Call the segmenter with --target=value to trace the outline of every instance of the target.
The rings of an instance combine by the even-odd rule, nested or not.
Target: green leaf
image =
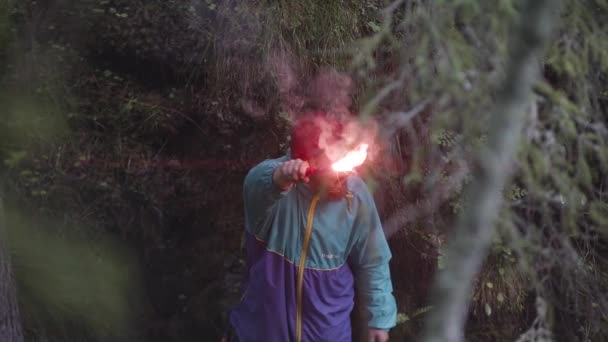
[[[569,118],[566,118],[560,121],[560,127],[562,132],[565,136],[567,138],[571,139],[575,139],[578,135],[578,133],[575,125],[573,121]]]
[[[608,234],[608,203],[597,202],[591,204],[589,214],[593,222],[595,222],[600,229],[603,229],[605,234]]]
[[[7,167],[12,168],[16,167],[27,155],[27,151],[10,151],[8,152],[8,156],[9,157],[5,158],[4,163]]]
[[[503,292],[502,294],[501,292],[497,294],[497,300],[499,303],[503,303],[505,299],[504,294],[503,296]]]
[[[491,306],[487,303],[485,303],[484,306],[484,311],[487,316],[491,316],[492,312],[492,310]]]
[[[381,30],[381,26],[377,23],[373,21],[369,21],[367,24],[373,32],[379,32]]]
[[[405,185],[414,185],[419,183],[422,182],[423,178],[419,171],[416,169],[410,172],[403,177],[402,182]]]
[[[397,324],[401,324],[406,322],[410,320],[410,319],[406,314],[402,313],[398,313],[397,318]]]
[[[577,164],[577,178],[580,184],[587,189],[592,189],[592,175],[588,164],[584,157],[583,153],[580,153]]]

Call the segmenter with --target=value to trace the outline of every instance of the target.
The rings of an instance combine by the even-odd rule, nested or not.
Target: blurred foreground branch
[[[441,342],[452,341],[458,342],[463,340],[463,327],[467,316],[469,299],[474,279],[479,271],[487,252],[494,234],[494,222],[497,217],[501,202],[501,191],[510,175],[511,165],[523,126],[526,111],[533,85],[538,78],[540,57],[554,25],[557,1],[545,0],[528,0],[522,8],[520,27],[515,38],[510,60],[505,73],[506,78],[497,99],[488,130],[489,138],[487,148],[481,151],[478,157],[478,166],[475,170],[466,205],[456,227],[449,238],[445,258],[445,268],[436,278],[432,295],[435,308],[427,320],[423,341]]]

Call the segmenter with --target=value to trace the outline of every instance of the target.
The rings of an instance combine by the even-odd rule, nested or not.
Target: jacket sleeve
[[[274,170],[287,158],[284,157],[276,159],[269,159],[262,162],[257,165],[249,171],[245,178],[243,188],[243,195],[245,211],[245,224],[247,232],[254,235],[259,236],[261,232],[259,231],[264,226],[263,221],[269,216],[268,214],[275,204],[286,192],[281,190],[274,185],[272,177]]]
[[[363,305],[365,306],[368,320],[368,327],[372,328],[388,330],[396,325],[397,310],[393,292],[389,266],[389,261],[391,257],[391,253],[382,228],[380,220],[373,198],[362,181],[363,185],[358,192],[359,204],[357,210],[354,228],[355,238],[350,257],[350,263],[354,272],[356,285],[359,297],[363,300]]]

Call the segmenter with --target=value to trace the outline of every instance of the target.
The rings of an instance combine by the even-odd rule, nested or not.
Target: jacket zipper
[[[308,213],[305,234],[299,266],[298,273],[296,293],[297,300],[296,307],[296,342],[301,342],[302,338],[302,302],[303,280],[306,258],[312,230],[315,209],[319,198],[319,194],[316,194],[312,199]]]

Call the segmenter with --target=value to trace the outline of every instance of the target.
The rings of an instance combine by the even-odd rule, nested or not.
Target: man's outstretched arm
[[[263,220],[267,215],[268,210],[278,201],[285,192],[289,190],[294,182],[299,181],[307,182],[306,170],[308,167],[308,163],[298,159],[294,160],[288,160],[286,156],[281,158],[265,160],[251,169],[245,178],[243,189],[243,193],[246,219],[249,229],[255,230],[255,227],[260,227],[260,220]],[[256,231],[248,231],[255,235]]]

